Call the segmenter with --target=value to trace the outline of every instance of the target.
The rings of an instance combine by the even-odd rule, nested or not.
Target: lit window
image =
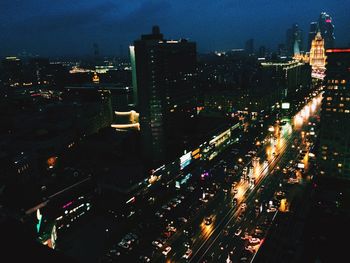
[[[332,99],[332,97],[327,97],[327,101],[331,101]]]

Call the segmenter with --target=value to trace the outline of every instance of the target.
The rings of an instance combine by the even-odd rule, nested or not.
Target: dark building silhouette
[[[254,54],[254,39],[250,39],[246,41],[245,44],[245,52],[250,55],[253,54]]]
[[[282,57],[282,56],[286,56],[287,54],[286,45],[282,43],[278,45],[278,55]]]
[[[267,53],[266,48],[265,46],[260,46],[259,49],[259,54],[258,52],[259,57],[263,58],[266,57]]]
[[[308,44],[307,51],[309,51],[311,47],[312,40],[315,39],[317,32],[320,32],[322,37],[325,41],[325,47],[326,49],[333,48],[334,46],[335,39],[334,34],[334,25],[333,25],[331,16],[326,13],[327,12],[322,12],[319,17],[318,21],[316,22],[311,22],[310,24],[310,28],[308,38]]]
[[[178,156],[183,150],[186,125],[196,114],[195,91],[195,86],[193,80],[195,74],[196,58],[196,43],[185,40],[173,41],[175,40],[165,40],[162,35],[158,26],[154,26],[151,34],[142,35],[141,39],[134,42],[134,46],[130,47],[131,62],[133,70],[132,74],[133,80],[134,97],[137,110],[140,114],[140,122],[143,147],[146,158],[151,163],[156,164],[164,161],[174,156]]]
[[[321,33],[322,38],[325,40],[325,47],[326,49],[333,48],[334,46],[335,39],[334,34],[334,25],[333,25],[331,16],[324,12],[323,11],[320,15],[318,22],[318,26]]]
[[[327,175],[334,176],[342,176],[350,178],[350,91],[350,49],[328,49],[326,52],[327,59],[325,85],[322,104],[320,138],[320,152],[319,156],[320,160],[320,167]]]

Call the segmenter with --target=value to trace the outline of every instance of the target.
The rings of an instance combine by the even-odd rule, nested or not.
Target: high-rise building
[[[316,22],[311,22],[310,25],[310,27],[308,39],[308,46],[306,50],[310,50],[312,42],[315,38],[318,31],[318,23]]]
[[[284,43],[280,43],[278,46],[278,50],[277,54],[281,57],[283,57],[287,55],[286,46]]]
[[[350,48],[348,49],[329,49],[326,51],[327,59],[325,83],[321,112],[320,142],[319,155],[319,162],[321,170],[326,174],[332,176],[342,176],[350,178],[350,91]]]
[[[298,24],[293,24],[292,27],[287,30],[286,35],[286,43],[288,55],[292,56],[295,55],[296,50],[298,52],[299,52],[303,50],[303,31],[299,28]]]
[[[333,25],[331,16],[326,13],[327,12],[322,12],[320,15],[318,22],[318,26],[322,36],[325,41],[325,47],[326,49],[333,48],[334,46],[335,39],[334,34],[334,25]]]
[[[266,47],[262,45],[262,46],[259,47],[258,57],[259,56],[261,58],[265,58],[267,55]]]
[[[170,40],[165,40],[161,34],[158,26],[154,26],[151,34],[142,35],[140,40],[136,40],[130,48],[134,92],[136,108],[140,114],[140,123],[143,148],[146,159],[155,165],[182,153],[184,141],[182,136],[189,119],[195,117],[196,111],[194,79],[196,63],[196,44],[183,39],[178,41]]]
[[[324,45],[324,41],[319,31],[312,42],[310,53],[310,65],[312,68],[312,75],[314,78],[323,79],[324,77],[326,61],[325,50]]]
[[[250,39],[246,41],[245,44],[245,52],[249,55],[254,54],[254,39]]]

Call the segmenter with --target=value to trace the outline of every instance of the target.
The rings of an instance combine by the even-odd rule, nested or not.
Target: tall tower
[[[154,26],[151,34],[142,35],[140,40],[136,40],[130,48],[130,53],[132,68],[133,84],[136,107],[140,115],[141,136],[143,144],[144,154],[150,163],[159,164],[170,158],[172,154],[178,154],[183,153],[183,140],[180,140],[187,119],[196,114],[195,89],[193,78],[195,74],[196,60],[196,43],[183,40],[176,41],[172,40],[165,40],[162,35],[158,26]]]
[[[334,25],[332,24],[332,20],[331,16],[326,13],[327,12],[322,12],[320,15],[318,23],[318,26],[322,36],[325,42],[325,47],[326,49],[333,48],[334,46],[335,39],[334,34]]]
[[[348,49],[329,49],[326,51],[327,59],[325,85],[321,109],[320,144],[319,155],[318,157],[321,170],[330,176],[342,176],[350,179],[350,92],[350,48]]]
[[[292,56],[294,53],[296,42],[297,44],[300,52],[301,51],[303,50],[303,31],[299,28],[298,24],[293,24],[292,27],[287,30],[286,37],[286,43],[288,55]]]
[[[316,35],[318,31],[318,23],[316,22],[311,22],[310,25],[309,33],[308,38],[308,46],[306,50],[309,50],[311,47],[312,42],[315,38]]]
[[[320,32],[318,32],[311,44],[310,57],[310,65],[312,68],[312,77],[320,79],[323,79],[324,77],[325,72],[326,58],[324,45],[324,41],[322,37]]]

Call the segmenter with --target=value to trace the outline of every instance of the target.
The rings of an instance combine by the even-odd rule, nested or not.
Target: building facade
[[[310,65],[312,68],[312,77],[319,79],[323,79],[325,74],[326,56],[325,54],[324,41],[322,37],[320,32],[318,32],[313,41],[312,41],[310,53]]]
[[[140,123],[144,154],[147,160],[154,164],[161,163],[179,153],[183,145],[184,127],[189,120],[195,116],[196,112],[196,104],[195,87],[193,79],[195,74],[196,60],[196,43],[185,40],[173,41],[175,40],[165,40],[160,32],[159,27],[154,26],[151,34],[142,35],[141,39],[134,42],[134,46],[130,47],[134,94],[137,110],[140,114]]]
[[[319,157],[321,171],[331,176],[342,176],[350,178],[350,96],[350,49],[330,49],[326,51],[327,59],[325,83],[325,87],[323,96],[321,116],[320,142]]]

